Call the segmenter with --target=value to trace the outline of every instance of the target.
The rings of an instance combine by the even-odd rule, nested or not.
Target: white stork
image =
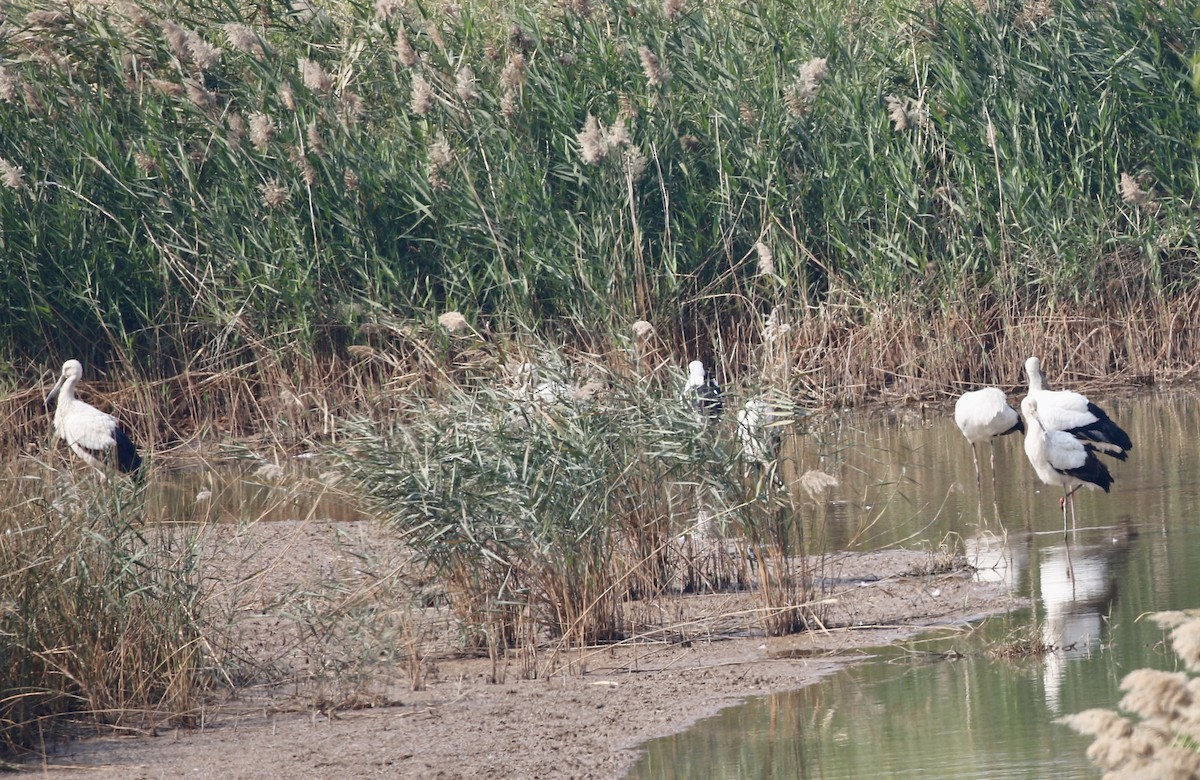
[[[1133,446],[1130,436],[1108,417],[1106,412],[1081,394],[1068,390],[1053,391],[1046,389],[1038,357],[1029,357],[1024,366],[1029,379],[1028,396],[1036,398],[1039,417],[1045,429],[1062,431],[1091,444],[1097,451],[1123,461]]]
[[[1005,393],[997,387],[988,387],[965,393],[956,401],[954,413],[955,422],[971,446],[978,488],[981,492],[981,474],[977,454],[977,445],[986,442],[990,446],[993,494],[995,494],[995,474],[994,439],[1016,432],[1024,432],[1025,426],[1016,410],[1009,405]]]
[[[723,402],[721,392],[717,384],[713,378],[707,377],[703,362],[695,359],[688,364],[689,376],[683,390],[683,397],[702,417],[706,423],[716,422],[721,416],[723,409]]]
[[[123,472],[135,472],[142,462],[136,448],[116,418],[76,398],[75,389],[84,372],[78,360],[68,360],[63,364],[61,376],[45,400],[47,408],[57,399],[53,420],[55,436],[64,439],[72,450],[83,460],[104,474],[106,469],[106,460]]]
[[[1064,536],[1067,536],[1067,506],[1070,505],[1071,527],[1075,525],[1074,493],[1082,486],[1100,487],[1107,493],[1113,482],[1113,478],[1105,465],[1096,455],[1098,448],[1095,443],[1052,428],[1041,417],[1041,398],[1036,394],[1029,394],[1023,401],[1021,406],[1027,428],[1024,449],[1031,464],[1042,482],[1048,485],[1062,485],[1064,492],[1062,502],[1064,522]]]

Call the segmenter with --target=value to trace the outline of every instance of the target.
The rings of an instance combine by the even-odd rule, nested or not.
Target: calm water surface
[[[823,468],[842,480],[826,507],[822,525],[831,548],[868,550],[894,545],[915,548],[957,543],[978,564],[981,576],[1005,583],[1015,594],[1032,599],[1033,607],[987,621],[975,633],[953,632],[880,651],[876,659],[799,691],[755,700],[727,710],[680,735],[651,742],[631,778],[1097,778],[1100,773],[1084,757],[1089,740],[1052,721],[1061,715],[1093,707],[1115,707],[1121,677],[1137,667],[1176,668],[1162,631],[1140,615],[1157,610],[1200,607],[1200,400],[1187,393],[1126,399],[1101,399],[1102,406],[1131,433],[1136,447],[1127,463],[1110,463],[1116,482],[1111,494],[1081,491],[1076,497],[1080,530],[1070,538],[1074,581],[1068,578],[1058,489],[1042,486],[1025,460],[1019,436],[1009,437],[997,446],[997,491],[993,503],[986,449],[981,451],[985,490],[981,510],[969,448],[946,413],[912,413],[869,421],[826,421],[800,444],[800,468]],[[1033,624],[1058,651],[1045,657],[1015,661],[992,660],[985,653],[990,645]],[[959,660],[940,660],[947,649],[964,654]]]

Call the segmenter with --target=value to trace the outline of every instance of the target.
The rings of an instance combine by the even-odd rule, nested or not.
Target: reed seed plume
[[[635,183],[641,180],[645,173],[648,167],[648,160],[640,148],[635,147],[631,147],[624,150],[622,154],[622,161],[624,170],[629,179]]]
[[[1119,704],[1122,709],[1140,715],[1144,718],[1164,718],[1171,719],[1193,704],[1188,684],[1188,677],[1185,672],[1170,673],[1152,669],[1139,669],[1128,673],[1121,682],[1120,689],[1126,693]]]
[[[401,29],[396,36],[395,47],[398,59],[405,68],[412,69],[418,64],[419,58],[417,53],[411,44],[403,29]]]
[[[14,164],[0,156],[0,182],[9,189],[15,191],[22,191],[26,189],[24,169],[20,166]]]
[[[775,265],[773,252],[767,244],[762,241],[757,241],[754,247],[758,258],[757,265],[757,274],[761,276],[773,276],[775,273]]]
[[[347,127],[355,127],[366,113],[366,106],[363,100],[356,92],[346,89],[338,95],[338,116],[343,125]]]
[[[426,116],[433,107],[434,99],[432,87],[424,77],[418,74],[414,74],[412,80],[410,106],[412,112],[418,116]]]
[[[655,336],[655,327],[648,321],[639,319],[633,323],[632,328],[634,335],[637,340],[647,340]]]
[[[907,100],[890,94],[886,99],[889,118],[896,132],[904,132],[908,130],[911,123]]]
[[[1120,688],[1124,693],[1118,707],[1141,717],[1140,721],[1129,720],[1110,710],[1094,709],[1063,717],[1059,721],[1080,733],[1092,736],[1094,740],[1086,752],[1090,760],[1113,777],[1196,777],[1200,771],[1200,754],[1193,747],[1200,742],[1200,678],[1192,678],[1185,672],[1169,672],[1145,668],[1131,671],[1121,681]],[[1200,635],[1200,617],[1177,611],[1158,613],[1150,617],[1161,627],[1171,629],[1172,647],[1191,669],[1195,668],[1187,659],[1195,653]]]
[[[361,181],[357,171],[352,168],[346,168],[343,173],[343,182],[348,191],[356,192],[360,189]]]
[[[429,20],[426,25],[426,34],[434,44],[439,51],[446,51],[447,47],[446,42],[438,25],[435,20]]]
[[[204,87],[198,82],[187,80],[184,85],[190,102],[200,111],[207,114],[214,114],[220,109],[220,102],[218,96]]]
[[[219,65],[222,53],[219,48],[203,39],[197,32],[188,30],[185,34],[187,51],[190,59],[200,71],[209,70]]]
[[[443,175],[450,167],[453,161],[453,153],[449,143],[443,135],[438,134],[429,146],[427,153],[428,154],[427,175],[429,183],[434,190],[443,190],[447,188],[448,184]]]
[[[1150,200],[1148,195],[1142,188],[1136,178],[1125,171],[1120,174],[1119,186],[1122,198],[1125,203],[1135,206],[1145,206]]]
[[[837,478],[825,472],[817,470],[808,470],[800,478],[801,486],[812,500],[822,500],[827,491],[838,486],[839,482]]]
[[[623,167],[637,181],[643,175],[647,165],[646,159],[639,149],[632,146],[632,139],[624,120],[619,118],[612,126],[606,128],[595,116],[589,113],[583,129],[577,133],[581,159],[587,164],[597,164],[606,159],[612,154],[625,149],[622,159]]]
[[[440,315],[438,319],[439,324],[451,333],[456,333],[470,329],[470,324],[464,315],[457,311],[447,311]]]
[[[227,141],[232,149],[239,149],[242,143],[247,136],[248,132],[247,123],[241,114],[235,111],[231,111],[226,115]]]
[[[524,85],[526,77],[526,60],[523,54],[513,53],[507,62],[501,74],[500,81],[501,86],[506,90],[514,91],[518,90]]]
[[[276,134],[274,121],[268,114],[256,113],[250,116],[249,123],[251,143],[259,153],[265,153],[269,147]]]
[[[677,21],[682,15],[685,9],[685,4],[686,0],[663,0],[662,7],[663,16],[669,21],[673,22]]]
[[[1174,628],[1171,634],[1172,643],[1177,654],[1184,662],[1188,669],[1193,672],[1200,672],[1200,620],[1188,620]]]
[[[802,65],[799,74],[790,89],[785,92],[784,98],[786,107],[791,114],[798,118],[804,115],[815,100],[821,84],[828,76],[827,58],[812,58]]]
[[[317,173],[315,168],[309,160],[301,147],[293,147],[289,152],[289,159],[295,167],[301,178],[307,186],[311,187],[317,180]]]
[[[165,19],[162,23],[162,32],[177,60],[181,62],[186,62],[188,58],[188,32],[183,28],[173,22]]]
[[[134,153],[135,167],[145,176],[150,176],[157,172],[157,163],[153,157],[144,151],[140,150]]]
[[[511,119],[519,113],[520,107],[517,91],[512,89],[505,89],[502,95],[501,102],[501,114],[505,117]]]
[[[304,84],[311,90],[319,94],[327,96],[332,93],[334,83],[332,77],[320,64],[313,60],[302,57],[298,59],[298,66]]]
[[[989,115],[987,122],[986,131],[986,141],[988,148],[995,150],[996,148],[997,138],[996,127]]]
[[[148,82],[153,89],[166,96],[173,97],[181,97],[184,93],[184,88],[181,84],[163,79],[153,78]]]
[[[20,80],[13,70],[0,63],[0,101],[8,103],[16,103],[19,97],[21,90],[21,84]]]
[[[282,104],[290,111],[296,111],[297,107],[294,90],[290,82],[284,81],[278,86],[277,93]]]
[[[315,120],[309,122],[306,128],[305,136],[308,147],[308,151],[319,156],[323,155],[325,151],[325,143],[321,133],[320,127],[317,121]]]
[[[259,190],[262,198],[262,202],[265,207],[271,210],[276,210],[281,209],[287,204],[290,199],[290,191],[276,179],[271,179],[259,185]]]
[[[665,85],[671,78],[672,74],[662,63],[659,57],[648,46],[642,46],[637,50],[648,85],[655,87]]]
[[[226,37],[231,47],[244,53],[263,59],[269,52],[269,48],[252,28],[242,23],[231,22],[224,26]]]
[[[773,307],[771,311],[765,318],[763,328],[763,339],[766,344],[772,345],[792,331],[793,327],[791,323],[783,322],[779,307]]]
[[[607,137],[603,127],[593,114],[589,113],[586,118],[583,130],[577,133],[581,159],[587,164],[597,164],[607,157],[608,152]]]
[[[462,101],[469,103],[478,103],[481,99],[481,95],[477,88],[477,84],[475,74],[469,65],[464,65],[458,69],[456,76],[456,92]]]

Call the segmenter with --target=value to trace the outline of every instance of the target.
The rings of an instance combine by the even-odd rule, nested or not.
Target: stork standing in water
[[[714,379],[706,376],[703,361],[695,360],[688,363],[689,376],[683,390],[683,397],[702,417],[704,423],[713,423],[719,419],[723,410],[723,402],[720,390]]]
[[[1053,391],[1046,389],[1038,357],[1029,357],[1024,365],[1029,381],[1028,396],[1036,398],[1039,417],[1045,429],[1063,431],[1078,439],[1091,443],[1095,450],[1123,461],[1133,446],[1130,436],[1108,417],[1107,413],[1080,393],[1065,390]]]
[[[1031,464],[1041,480],[1048,485],[1062,485],[1064,492],[1062,502],[1065,537],[1068,531],[1067,511],[1070,504],[1071,527],[1075,526],[1074,494],[1081,486],[1100,487],[1107,493],[1113,482],[1111,474],[1096,454],[1099,449],[1095,443],[1048,426],[1043,418],[1041,398],[1036,394],[1029,394],[1023,401],[1021,407],[1027,427],[1024,449]]]
[[[987,441],[991,451],[991,464],[993,495],[996,489],[994,439],[1016,432],[1025,432],[1025,426],[1019,414],[1008,403],[1005,393],[997,387],[989,387],[965,393],[957,400],[954,413],[955,422],[971,446],[977,481],[977,489],[981,492],[981,474],[977,454],[977,445]]]
[[[55,435],[65,440],[71,449],[83,460],[104,474],[108,465],[114,465],[122,472],[135,472],[142,463],[135,446],[116,418],[76,398],[75,389],[83,373],[81,362],[69,359],[63,364],[61,376],[45,400],[47,408],[57,399],[53,420]]]

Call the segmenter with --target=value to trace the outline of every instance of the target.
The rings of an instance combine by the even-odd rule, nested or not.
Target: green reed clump
[[[0,486],[4,509],[0,514],[0,755],[39,748],[69,723],[138,726],[191,720],[203,655],[199,626],[201,590],[193,550],[185,534],[169,526],[143,527],[141,488],[118,480],[100,485],[93,474],[6,478]]]
[[[756,532],[760,516],[778,511],[778,492],[765,499],[726,432],[700,418],[673,393],[612,374],[571,382],[557,372],[519,367],[514,381],[471,388],[448,386],[436,398],[414,399],[394,413],[391,424],[360,424],[335,450],[342,467],[374,508],[439,575],[471,645],[499,649],[554,639],[578,646],[627,636],[637,628],[625,604],[688,588],[725,585],[737,579],[731,560],[773,549]],[[804,588],[794,565],[785,574],[796,577],[796,586],[783,589],[792,596]],[[704,567],[698,556],[729,564]]]
[[[512,12],[485,4],[313,3],[295,12],[198,2],[89,4],[55,10],[18,0],[5,4],[0,32],[0,294],[9,304],[0,327],[0,359],[23,365],[52,351],[93,363],[116,360],[155,376],[335,353],[384,319],[444,308],[554,332],[587,321],[600,336],[641,315],[688,343],[756,321],[767,298],[850,306],[856,318],[906,289],[926,308],[956,299],[964,281],[1026,304],[1181,294],[1196,287],[1191,209],[1200,179],[1190,147],[1200,128],[1187,78],[1198,26],[1186,7],[1141,0],[1115,6],[1082,2],[938,3],[921,9],[787,0],[753,7],[672,2],[537,4]]]
[[[1194,610],[1157,613],[1151,616],[1163,629],[1170,629],[1172,647],[1188,671],[1169,672],[1147,668],[1132,671],[1123,678],[1120,687],[1125,694],[1118,707],[1136,718],[1127,718],[1112,710],[1096,708],[1065,716],[1058,720],[1079,733],[1095,737],[1087,752],[1089,759],[1104,771],[1105,778],[1200,777],[1200,702],[1196,696],[1196,673],[1200,671],[1200,618]]]

